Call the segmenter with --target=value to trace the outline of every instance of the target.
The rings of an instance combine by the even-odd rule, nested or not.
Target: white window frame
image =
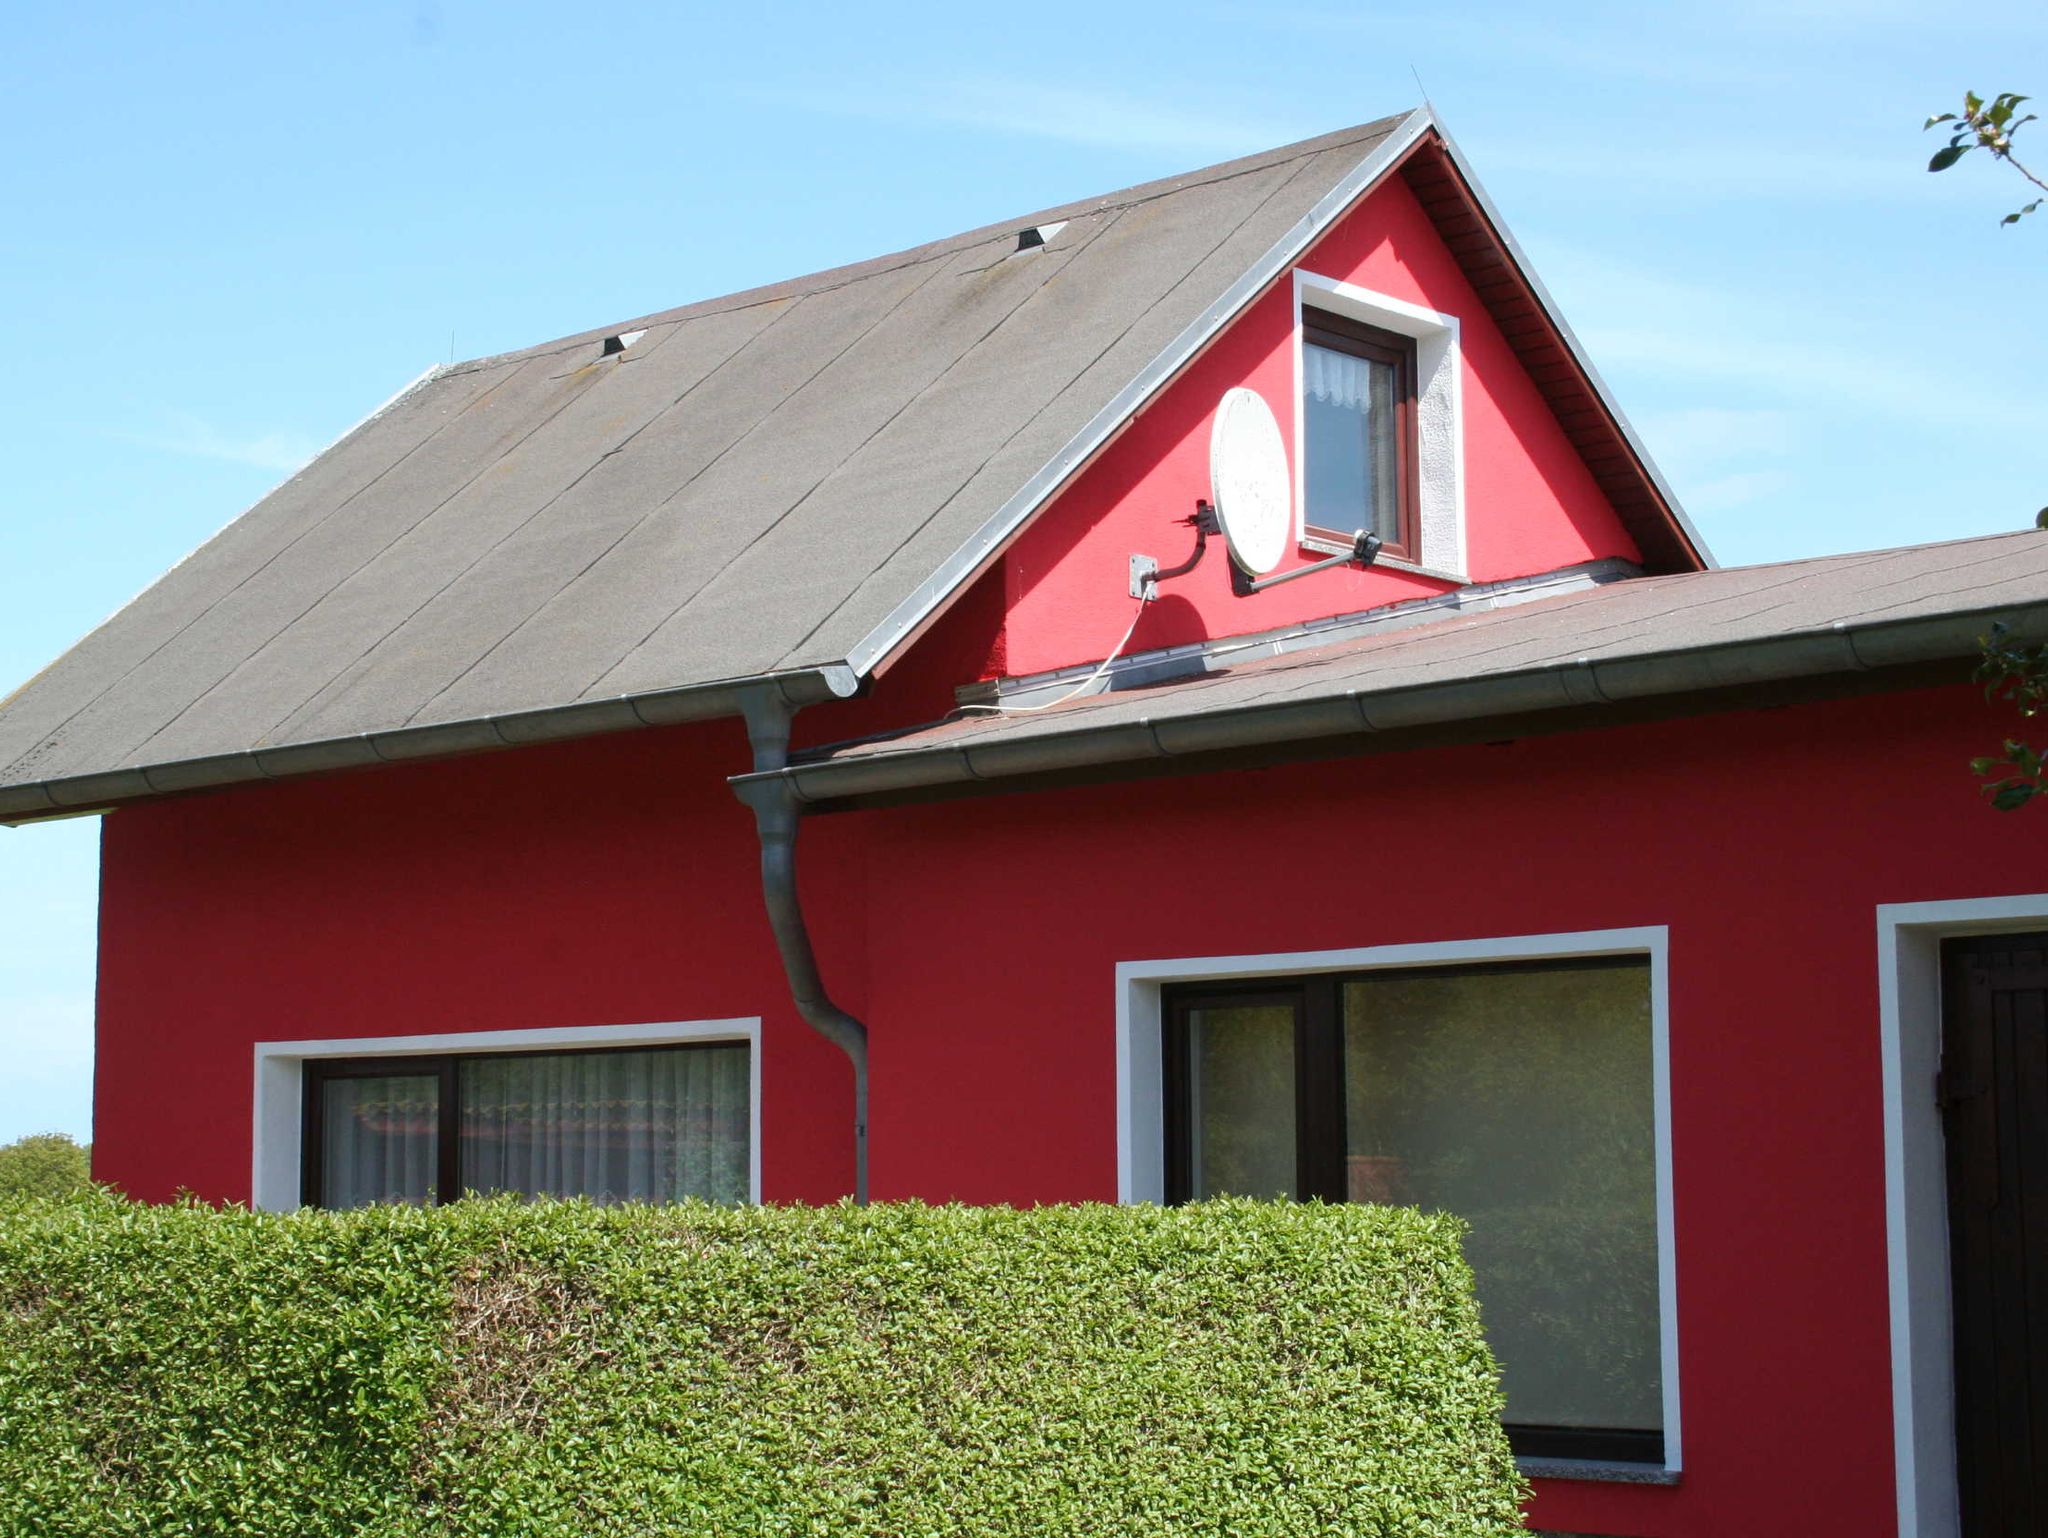
[[[305,1064],[311,1060],[480,1053],[562,1051],[725,1042],[745,1043],[749,1049],[749,1105],[748,1202],[761,1201],[761,1082],[760,1017],[730,1019],[475,1031],[336,1039],[266,1041],[255,1043],[251,1181],[252,1207],[267,1211],[291,1211],[301,1207]]]
[[[1946,938],[2048,928],[2048,893],[1988,898],[1887,904],[1876,907],[1882,1068],[1887,1253],[1897,1510],[1899,1538],[1955,1538],[1960,1531],[1955,1453],[1954,1394],[1945,1136],[1933,1086],[1942,1051],[1941,941]]]
[[[1638,956],[1648,958],[1650,983],[1661,1376],[1666,1476],[1675,1476],[1682,1469],[1675,1230],[1673,1211],[1668,1009],[1668,930],[1664,925],[1566,933],[1372,946],[1318,951],[1124,961],[1115,965],[1115,997],[1118,1201],[1160,1203],[1166,1197],[1162,993],[1171,984],[1289,976],[1297,974],[1583,957]]]
[[[1306,452],[1303,350],[1305,308],[1342,316],[1415,340],[1416,354],[1415,454],[1417,549],[1412,559],[1383,555],[1375,564],[1415,572],[1464,585],[1470,583],[1466,533],[1461,347],[1458,319],[1391,296],[1298,268],[1293,273],[1294,489],[1297,542],[1305,549],[1321,553],[1342,553],[1350,548],[1310,534],[1306,522]]]

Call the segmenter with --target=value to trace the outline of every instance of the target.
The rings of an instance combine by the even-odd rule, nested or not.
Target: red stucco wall
[[[1648,1538],[1892,1531],[1874,905],[2041,890],[2046,823],[1986,812],[1962,765],[2004,725],[1966,685],[1952,689],[1476,747],[814,818],[804,831],[805,890],[831,986],[872,1027],[874,1195],[1023,1202],[1114,1197],[1113,967],[1120,960],[1463,939],[1642,925],[1670,927],[1671,1063],[1686,1474],[1677,1489],[1551,1483],[1534,1508],[1541,1526]],[[848,1185],[845,1068],[791,1013],[760,908],[751,826],[720,778],[744,764],[738,728],[720,724],[188,797],[119,811],[106,821],[96,1170],[143,1197],[248,1195],[252,1044],[255,1040],[762,1015],[765,1191],[771,1199],[830,1199]]]

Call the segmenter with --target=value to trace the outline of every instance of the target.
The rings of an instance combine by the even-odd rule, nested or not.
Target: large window
[[[1347,542],[1359,528],[1378,534],[1386,554],[1410,558],[1417,556],[1415,466],[1416,369],[1414,340],[1327,312],[1304,311],[1302,343],[1305,531],[1308,536]]]
[[[1175,1201],[1227,1194],[1415,1204],[1462,1216],[1489,1340],[1504,1369],[1509,1436],[1523,1455],[1661,1461],[1663,1444],[1654,1096],[1648,962],[1635,957],[1360,972],[1169,988],[1165,997],[1167,1196]]]
[[[632,1049],[315,1060],[306,1066],[303,1200],[310,1205],[346,1208],[378,1202],[430,1203],[463,1193],[584,1196],[600,1202],[673,1200],[693,1196],[734,1203],[748,1197],[750,1134],[749,1047],[741,1042]]]

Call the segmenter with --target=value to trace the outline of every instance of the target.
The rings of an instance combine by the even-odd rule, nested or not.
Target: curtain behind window
[[[588,1197],[599,1202],[674,1200],[694,1196],[722,1202],[743,1202],[749,1195],[748,1047],[738,1045],[632,1051],[521,1055],[469,1060],[460,1064],[459,1174],[466,1192]]]
[[[1303,346],[1306,519],[1311,527],[1347,532],[1365,526],[1389,540],[1398,540],[1395,369],[1388,364],[1313,344]]]
[[[1660,1430],[1662,1413],[1651,1014],[1648,965],[1585,963],[1368,976],[1346,984],[1343,997],[1348,1176],[1351,1198],[1448,1209],[1471,1224],[1467,1248],[1490,1341],[1503,1367],[1510,1422],[1560,1427]]]
[[[332,1078],[321,1085],[322,1107],[320,1130],[322,1148],[320,1205],[331,1208],[352,1208],[380,1202],[424,1203],[432,1199],[438,1158],[439,1079],[436,1074]]]

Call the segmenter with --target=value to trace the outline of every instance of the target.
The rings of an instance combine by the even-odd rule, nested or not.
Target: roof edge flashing
[[[0,824],[28,822],[93,807],[262,781],[276,781],[379,764],[413,762],[743,714],[742,699],[746,691],[768,685],[792,708],[853,697],[862,683],[849,667],[834,665],[616,697],[530,711],[414,725],[341,737],[178,760],[87,775],[0,785]]]
[[[1707,570],[1720,569],[1720,564],[1692,522],[1561,311],[1487,193],[1461,148],[1440,121],[1432,121],[1445,155],[1465,185],[1481,215],[1530,290],[1549,323],[1556,328],[1559,338],[1677,527]]]
[[[886,795],[1042,774],[1345,736],[1387,733],[1605,704],[1624,705],[1640,701],[1969,659],[1990,622],[2004,619],[2018,639],[2048,639],[2048,608],[2008,605],[1741,640],[1608,660],[1586,657],[1513,672],[1372,692],[1353,688],[1324,697],[1246,704],[1206,714],[1116,719],[1007,741],[993,736],[939,742],[929,747],[799,762],[775,772],[805,804],[843,804]]]

